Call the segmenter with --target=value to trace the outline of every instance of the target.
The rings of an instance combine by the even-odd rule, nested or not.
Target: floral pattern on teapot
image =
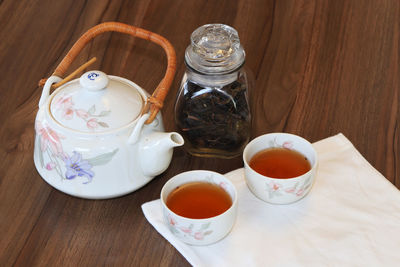
[[[55,107],[55,111],[60,112],[61,117],[66,120],[70,120],[74,119],[74,114],[79,118],[85,121],[87,129],[93,130],[99,127],[109,128],[109,125],[105,122],[99,120],[99,118],[107,116],[111,113],[111,110],[106,110],[99,112],[101,113],[96,114],[96,107],[97,106],[93,105],[87,110],[80,108],[75,108],[74,103],[72,99],[72,96],[68,95],[63,95],[54,102]]]
[[[64,136],[58,133],[48,126],[44,125],[40,122],[36,122],[36,131],[38,139],[39,151],[40,166],[48,171],[55,171],[61,179],[71,180],[80,177],[86,178],[85,184],[90,183],[94,177],[96,173],[91,169],[95,166],[107,164],[119,150],[117,149],[111,152],[102,154],[95,157],[86,159],[82,157],[82,154],[76,151],[72,151],[72,155],[64,152],[61,140],[66,138]]]

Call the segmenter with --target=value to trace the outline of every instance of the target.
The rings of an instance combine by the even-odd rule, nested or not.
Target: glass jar
[[[185,149],[192,155],[209,157],[232,158],[240,155],[250,138],[251,118],[248,100],[248,83],[246,73],[243,69],[245,53],[240,43],[237,31],[232,27],[222,24],[207,24],[195,30],[191,36],[191,44],[186,48],[185,57],[186,71],[183,77],[175,105],[175,121],[178,129],[185,140]]]

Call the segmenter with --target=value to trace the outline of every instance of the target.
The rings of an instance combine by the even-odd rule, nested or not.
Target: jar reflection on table
[[[185,141],[185,149],[192,155],[209,157],[232,158],[241,154],[250,137],[251,118],[248,100],[248,84],[246,72],[242,69],[244,62],[244,51],[240,45],[237,33],[234,29],[226,25],[218,24],[203,25],[191,35],[192,44],[186,49],[185,60],[187,68],[176,100],[175,111],[175,118],[176,124]]]

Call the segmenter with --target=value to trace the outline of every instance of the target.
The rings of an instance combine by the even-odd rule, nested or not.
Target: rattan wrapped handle
[[[69,67],[73,61],[89,41],[90,41],[95,37],[105,32],[119,32],[151,41],[161,46],[164,50],[167,56],[167,67],[166,72],[163,78],[156,88],[152,95],[148,98],[150,116],[146,122],[147,123],[151,123],[154,119],[160,109],[162,108],[164,100],[172,83],[176,69],[176,54],[174,48],[167,39],[157,34],[137,27],[117,22],[106,22],[95,26],[82,35],[72,47],[54,71],[53,75],[60,77],[63,77]]]

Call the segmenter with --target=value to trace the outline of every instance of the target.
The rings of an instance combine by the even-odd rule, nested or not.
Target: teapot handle
[[[123,33],[151,41],[161,46],[165,51],[167,58],[167,67],[166,72],[163,78],[147,101],[151,105],[144,110],[150,109],[150,115],[146,122],[147,125],[152,122],[163,105],[164,100],[172,83],[176,69],[176,54],[174,49],[170,42],[165,38],[157,34],[137,27],[117,22],[105,22],[93,27],[83,34],[72,47],[67,54],[59,64],[52,75],[62,77],[73,61],[88,42],[97,36],[105,32],[111,32],[111,31]],[[39,85],[43,84],[46,80],[41,80]]]

